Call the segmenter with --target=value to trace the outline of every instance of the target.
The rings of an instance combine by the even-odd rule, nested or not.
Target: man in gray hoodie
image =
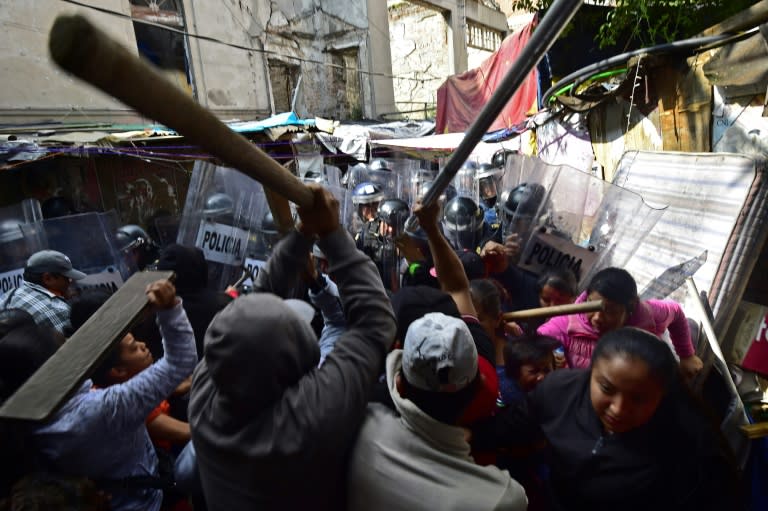
[[[311,208],[299,208],[300,229],[290,233],[277,245],[265,269],[259,273],[255,287],[261,292],[238,298],[215,317],[205,335],[205,355],[194,373],[189,416],[203,489],[209,510],[300,509],[339,509],[343,498],[344,462],[365,413],[368,395],[394,338],[395,326],[392,309],[373,262],[355,247],[354,241],[339,224],[339,206],[331,193],[312,184],[314,203]],[[319,349],[315,333],[281,298],[296,284],[315,237],[330,263],[329,272],[337,284],[349,326],[319,369]]]
[[[425,511],[434,510],[525,511],[528,503],[524,488],[507,473],[494,466],[479,466],[471,457],[467,431],[458,425],[459,420],[481,386],[478,370],[478,355],[471,333],[463,320],[440,313],[428,313],[408,326],[403,349],[394,350],[386,359],[387,384],[397,413],[381,404],[371,404],[352,453],[348,472],[347,503],[349,511]]]

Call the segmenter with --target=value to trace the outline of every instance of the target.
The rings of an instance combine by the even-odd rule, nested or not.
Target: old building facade
[[[373,0],[353,1],[306,0],[302,1],[224,0],[213,2],[190,0],[106,0],[98,2],[65,2],[54,0],[31,2],[0,1],[0,16],[5,28],[0,34],[0,82],[0,122],[7,125],[82,119],[90,121],[125,122],[143,121],[136,114],[107,96],[71,79],[51,62],[47,47],[48,32],[57,15],[67,13],[82,13],[121,43],[163,68],[169,78],[222,118],[258,119],[296,107],[298,114],[338,118],[376,118],[380,112],[394,109],[385,4]]]
[[[474,0],[453,0],[413,1],[388,0],[394,94],[398,110],[413,116],[433,117],[436,104],[436,91],[446,77],[466,71],[477,66],[498,48],[507,33],[506,16],[494,2]]]

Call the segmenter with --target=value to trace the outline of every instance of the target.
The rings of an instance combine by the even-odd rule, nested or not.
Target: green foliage
[[[608,10],[604,20],[594,38],[601,48],[633,41],[642,46],[646,46],[688,38],[703,30],[752,5],[756,0],[614,0],[595,0],[595,4],[606,6],[616,4],[614,8]],[[518,0],[513,3],[513,7],[530,11],[544,9],[550,6],[553,0]]]

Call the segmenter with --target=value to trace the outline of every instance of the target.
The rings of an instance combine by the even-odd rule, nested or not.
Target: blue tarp
[[[260,121],[249,121],[228,123],[227,125],[234,131],[239,133],[254,132],[259,132],[278,127],[291,126],[314,127],[316,123],[314,119],[301,119],[293,112],[281,113]]]

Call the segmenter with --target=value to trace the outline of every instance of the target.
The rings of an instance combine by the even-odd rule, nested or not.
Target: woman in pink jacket
[[[589,368],[593,350],[598,340],[603,334],[625,326],[637,327],[660,336],[667,330],[675,350],[680,360],[680,368],[687,380],[693,377],[702,369],[702,361],[695,354],[691,339],[688,323],[680,304],[671,300],[638,300],[636,281],[626,270],[611,267],[602,270],[593,277],[587,289],[576,299],[576,303],[594,300],[604,300],[604,309],[598,312],[554,317],[538,328],[538,333],[559,339],[563,344],[569,368]]]

